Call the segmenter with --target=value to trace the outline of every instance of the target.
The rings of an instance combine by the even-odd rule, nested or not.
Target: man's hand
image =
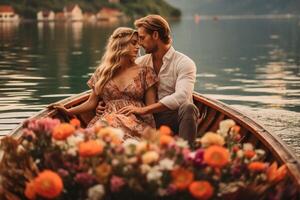
[[[105,108],[105,103],[103,101],[99,101],[98,106],[96,108],[96,114],[97,116],[101,116],[104,112]]]
[[[143,107],[129,106],[128,106],[121,108],[118,112],[118,113],[127,115],[127,116],[131,114],[143,115],[147,114],[146,111],[147,110]]]

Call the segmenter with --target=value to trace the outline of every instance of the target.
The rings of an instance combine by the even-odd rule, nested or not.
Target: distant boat
[[[195,92],[193,95],[195,105],[197,106],[201,114],[198,120],[198,136],[202,135],[206,132],[211,131],[215,132],[218,128],[220,122],[225,119],[233,119],[241,128],[241,132],[242,136],[240,142],[243,143],[252,143],[257,148],[265,150],[266,154],[266,161],[272,162],[276,161],[281,164],[286,164],[291,179],[298,188],[300,188],[300,164],[299,160],[279,138],[274,134],[272,134],[266,130],[254,121],[243,114],[223,103],[219,101],[206,97]],[[87,100],[90,94],[90,90],[82,93],[62,100],[58,102],[68,108],[79,105]],[[55,117],[63,121],[69,120],[63,115],[55,110],[44,109],[39,113],[31,118]],[[95,114],[92,112],[88,112],[76,116],[80,119],[82,126],[86,126]],[[8,135],[18,138],[22,135],[22,125],[20,125]]]
[[[211,18],[215,21],[218,21],[219,19],[219,17],[217,16],[213,16],[213,18]]]
[[[195,24],[199,24],[200,20],[200,15],[196,14],[194,16],[194,20]]]

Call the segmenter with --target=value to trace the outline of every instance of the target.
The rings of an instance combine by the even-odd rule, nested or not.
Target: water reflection
[[[14,39],[17,29],[18,31],[19,26],[19,22],[18,21],[16,22],[0,22],[0,36],[1,40],[6,41],[4,42],[8,42]],[[2,47],[2,44],[1,45]]]
[[[44,35],[46,34],[50,34],[50,39],[53,40],[54,40],[54,36],[55,22],[51,21],[47,22],[49,21],[39,21],[37,22],[38,32],[38,37],[40,41],[44,39]],[[48,37],[46,36],[45,36],[46,38]]]
[[[81,46],[82,33],[83,23],[82,21],[78,21],[70,23],[71,24],[72,32],[73,42],[75,49],[79,49]]]

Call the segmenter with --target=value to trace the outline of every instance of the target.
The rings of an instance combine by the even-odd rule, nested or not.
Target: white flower
[[[256,153],[255,156],[252,157],[251,160],[252,161],[260,160],[265,154],[265,151],[261,149],[256,149],[255,152]]]
[[[242,150],[238,150],[237,153],[237,157],[239,158],[243,158],[244,154]]]
[[[66,149],[67,145],[65,141],[63,141],[52,139],[52,143],[57,146],[61,149],[63,150]]]
[[[139,141],[133,138],[130,138],[126,139],[123,143],[123,145],[125,148],[129,146],[133,146],[131,145],[136,146],[139,142]]]
[[[120,139],[121,140],[122,140],[124,136],[124,132],[121,129],[117,128],[110,127],[106,127],[101,129],[100,129],[98,133],[98,134],[100,137],[107,136],[107,135],[111,137],[116,137]]]
[[[151,168],[147,175],[147,180],[150,181],[159,181],[159,180],[162,176],[162,172],[160,171],[158,166],[154,166],[156,167]]]
[[[122,129],[118,128],[113,128],[113,130],[116,136],[121,140],[123,139],[124,135],[124,133]]]
[[[207,147],[213,145],[223,146],[225,143],[224,138],[220,135],[213,132],[207,132],[200,140],[203,147]]]
[[[142,164],[140,167],[142,175],[143,174],[145,174],[149,172],[151,168],[150,166],[146,164]]]
[[[262,149],[256,149],[255,151],[258,156],[264,156],[265,155],[265,151]]]
[[[81,135],[79,135],[73,136],[75,135],[70,136],[66,139],[67,143],[71,146],[77,146],[79,143],[84,141],[84,139],[83,135],[79,134]]]
[[[185,140],[181,138],[178,138],[177,142],[176,140],[176,145],[179,147],[183,148],[187,148],[188,146],[188,142]]]
[[[163,170],[172,170],[174,165],[174,161],[167,158],[164,159],[159,162],[160,169]]]
[[[105,191],[103,185],[97,184],[99,185],[96,185],[92,187],[88,190],[88,196],[87,200],[101,200],[103,197],[105,193]]]
[[[250,143],[244,143],[243,146],[243,150],[247,151],[250,150],[248,151],[253,151],[253,145]]]
[[[67,154],[74,156],[78,155],[77,154],[77,152],[78,148],[74,147],[72,147],[67,150]]]
[[[224,120],[220,122],[219,127],[219,131],[218,129],[217,133],[224,137],[226,137],[230,128],[235,125],[235,122],[233,120],[229,119],[225,120]]]

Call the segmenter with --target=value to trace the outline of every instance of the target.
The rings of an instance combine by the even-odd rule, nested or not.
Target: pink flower
[[[199,167],[201,167],[205,165],[204,162],[204,150],[202,149],[198,149],[196,152],[194,160],[194,164]]]
[[[170,184],[167,188],[166,192],[167,194],[168,195],[172,195],[176,193],[177,191],[177,189],[175,185],[174,184]]]
[[[110,181],[110,188],[112,192],[116,192],[120,191],[121,187],[126,184],[125,183],[125,182],[123,178],[116,176],[112,176],[111,180]]]
[[[191,152],[190,149],[186,148],[182,149],[182,151],[183,157],[185,161],[189,161],[190,153]]]
[[[69,172],[66,170],[61,168],[59,169],[58,169],[57,173],[58,171],[58,173],[61,177],[65,177],[69,175]]]
[[[35,132],[43,132],[50,133],[54,128],[56,126],[61,123],[60,122],[58,119],[54,119],[47,117],[46,118],[38,119],[33,119],[25,122],[24,125],[26,127],[30,130],[34,131]]]
[[[95,178],[91,175],[87,173],[83,173],[85,172],[76,174],[75,178],[74,180],[78,183],[86,187],[88,187],[92,185],[95,181]]]
[[[35,140],[36,138],[36,136],[33,131],[27,128],[25,128],[24,130],[23,128],[23,133],[22,137],[29,141]]]

